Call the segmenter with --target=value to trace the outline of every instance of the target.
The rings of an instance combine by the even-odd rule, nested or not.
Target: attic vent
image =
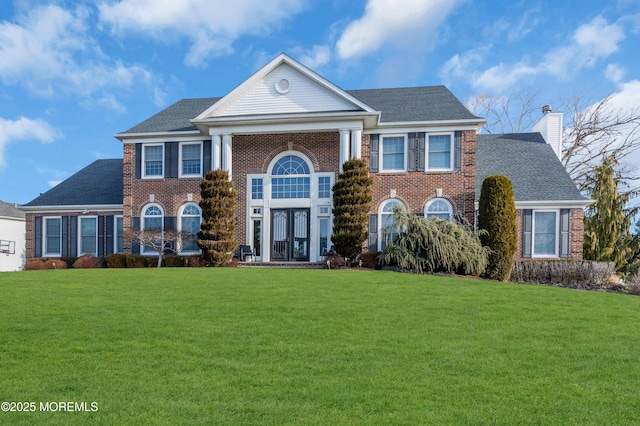
[[[281,94],[285,94],[289,92],[290,88],[290,84],[288,80],[286,79],[281,79],[276,83],[275,87],[277,92]]]
[[[545,114],[549,113],[553,111],[552,105],[550,104],[542,107],[542,113]]]

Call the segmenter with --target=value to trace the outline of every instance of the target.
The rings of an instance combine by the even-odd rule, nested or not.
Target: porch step
[[[239,262],[237,267],[253,267],[276,268],[285,268],[308,269],[321,269],[326,267],[326,264],[323,262]]]

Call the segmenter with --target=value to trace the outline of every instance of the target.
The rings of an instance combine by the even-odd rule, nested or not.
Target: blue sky
[[[0,22],[0,200],[24,204],[98,158],[122,158],[122,144],[112,136],[131,127],[181,98],[223,96],[282,51],[286,52],[342,88],[351,89],[445,84],[465,104],[481,95],[513,97],[537,91],[540,104],[558,104],[576,94],[597,101],[613,93],[620,108],[640,105],[640,2],[636,0],[539,0],[515,1],[461,0],[168,0],[1,0]]]

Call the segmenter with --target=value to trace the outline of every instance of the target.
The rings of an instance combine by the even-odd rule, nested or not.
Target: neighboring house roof
[[[443,85],[417,87],[356,90],[347,90],[348,93],[356,97],[381,113],[381,122],[447,121],[454,120],[480,119],[474,115]]]
[[[472,114],[445,86],[425,86],[421,87],[357,90],[347,90],[348,93],[381,113],[380,123],[403,122],[450,121],[455,120],[480,119]],[[121,134],[131,134],[173,132],[197,131],[196,127],[190,121],[198,116],[222,98],[195,98],[193,99],[183,99],[177,102]]]
[[[123,205],[123,159],[103,159],[94,162],[28,203],[24,207],[72,206],[109,205]]]
[[[19,219],[25,219],[25,213],[17,208],[17,204],[7,203],[0,200],[0,217]]]
[[[578,190],[551,147],[546,143],[541,134],[537,133],[532,133],[477,135],[476,154],[477,167],[476,172],[476,202],[479,198],[483,180],[488,176],[502,174],[508,177],[512,182],[515,202],[538,201],[588,201]]]

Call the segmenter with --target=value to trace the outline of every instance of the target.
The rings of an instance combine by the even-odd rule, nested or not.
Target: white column
[[[218,134],[212,134],[212,170],[219,170],[221,167],[221,136]]]
[[[222,134],[222,169],[228,171],[229,179],[231,179],[232,171],[232,136],[229,134]]]
[[[361,159],[362,149],[361,143],[362,137],[362,130],[356,129],[357,130],[352,130],[351,135],[351,158]]]
[[[344,171],[343,170],[343,166],[344,162],[348,160],[350,156],[349,152],[350,146],[350,131],[342,129],[340,131],[340,172]]]

